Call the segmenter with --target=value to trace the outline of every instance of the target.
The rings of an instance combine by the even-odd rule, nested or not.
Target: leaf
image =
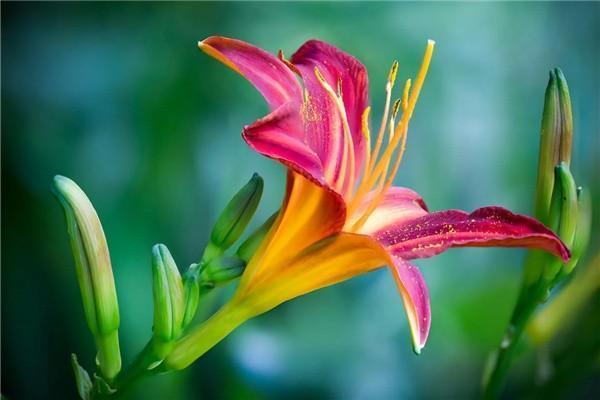
[[[92,400],[92,393],[93,385],[90,378],[89,374],[87,372],[78,362],[76,354],[72,353],[71,356],[71,362],[75,378],[77,389],[79,395],[82,400]]]

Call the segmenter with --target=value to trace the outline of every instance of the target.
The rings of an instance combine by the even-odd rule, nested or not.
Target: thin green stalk
[[[236,302],[229,302],[207,320],[192,331],[176,343],[171,353],[166,358],[160,368],[163,371],[183,369],[204,354],[236,328],[248,319],[252,314],[249,309]]]
[[[160,361],[153,352],[153,340],[151,339],[146,345],[130,366],[121,373],[113,383],[113,387],[116,391],[113,397],[119,397],[125,393],[126,393],[133,383],[144,376],[150,375],[154,372],[151,368],[152,364]]]
[[[497,399],[505,381],[514,357],[517,346],[528,321],[534,312],[539,303],[543,301],[546,295],[547,290],[546,286],[543,282],[539,281],[526,289],[529,294],[527,297],[520,297],[520,301],[515,308],[507,329],[506,330],[500,346],[492,358],[484,377],[484,399]]]

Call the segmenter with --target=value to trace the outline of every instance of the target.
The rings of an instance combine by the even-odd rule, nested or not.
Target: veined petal
[[[363,160],[365,142],[361,132],[361,122],[362,114],[368,104],[368,76],[365,68],[360,62],[350,55],[326,43],[315,40],[310,40],[300,47],[292,56],[290,61],[301,74],[308,95],[305,104],[304,114],[308,144],[314,149],[321,159],[326,171],[332,171],[334,181],[339,180],[339,174],[349,172],[340,170],[342,153],[344,149],[345,141],[340,116],[334,103],[315,76],[315,68],[317,68],[331,87],[337,89],[340,81],[343,102],[354,146],[355,168],[355,180],[360,172]]]
[[[290,171],[288,175],[286,195],[277,219],[267,236],[246,268],[241,280],[238,292],[248,291],[273,276],[279,274],[281,269],[287,269],[292,259],[307,248],[327,237],[337,234],[342,230],[346,217],[346,208],[343,198],[325,185],[320,185],[298,173]]]
[[[381,266],[387,262],[386,255],[380,246],[368,236],[344,233],[340,233],[328,237],[314,243],[299,253],[285,259],[271,259],[270,263],[282,265],[274,268],[277,272],[253,286],[251,291],[244,292],[243,297],[254,297],[253,303],[268,305],[268,310],[286,301],[321,288],[332,285],[377,268]],[[259,305],[261,312],[263,312],[263,307]]]
[[[365,223],[356,233],[360,233],[370,235],[378,231],[384,230],[386,227],[399,225],[427,214],[428,212],[426,205],[420,195],[414,191],[410,189],[402,187],[390,187],[386,192],[377,207],[371,214]],[[347,229],[351,228],[354,224],[363,214],[377,195],[377,191],[372,191],[366,195],[357,208],[353,215],[348,218],[345,227]]]
[[[410,327],[414,350],[418,355],[425,344],[429,333],[431,322],[431,317],[429,293],[425,281],[418,268],[407,261],[395,256],[389,255],[393,263],[390,267],[399,291],[403,300],[405,310]]]
[[[515,214],[506,209],[499,207],[485,207],[476,210],[471,214],[458,210],[449,210],[432,213],[392,227],[388,227],[373,233],[374,237],[385,247],[396,256],[406,259],[424,258],[433,256],[451,247],[471,246],[476,247],[488,246],[507,247],[526,247],[544,250],[566,261],[570,258],[569,251],[559,238],[551,231],[534,219],[523,215]]]
[[[389,265],[401,295],[409,324],[415,352],[419,353],[425,344],[429,331],[431,318],[429,296],[424,280],[417,267],[389,253],[371,237],[368,236],[341,232],[314,243],[298,254],[290,258],[271,259],[266,262],[272,264],[268,269],[275,272],[254,282],[250,288],[238,293],[238,301],[250,302],[257,313],[262,313],[284,302],[312,291],[338,283],[378,268],[386,264]]]
[[[302,131],[301,123],[298,112],[298,106],[291,101],[282,105],[270,114],[248,126],[244,127],[243,137],[254,150],[266,156],[277,160],[301,174],[323,186],[327,185],[324,178],[321,161],[315,152],[300,138],[291,133]]]
[[[276,57],[261,49],[239,40],[214,36],[199,42],[200,49],[231,68],[250,81],[264,97],[272,110],[292,100],[301,101],[302,89],[296,77],[284,63]]]

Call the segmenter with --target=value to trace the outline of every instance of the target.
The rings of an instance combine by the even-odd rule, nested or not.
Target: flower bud
[[[256,230],[243,242],[237,250],[236,255],[246,263],[248,263],[271,228],[276,219],[278,215],[279,210],[270,217]]]
[[[154,310],[153,333],[156,338],[166,342],[170,342],[176,340],[180,335],[184,313],[184,289],[182,280],[177,267],[167,247],[162,244],[157,244],[152,249],[153,290],[154,306]]]
[[[255,212],[261,197],[263,188],[263,180],[259,175],[255,173],[248,183],[238,191],[238,193],[231,199],[219,217],[211,233],[211,244],[220,250],[221,253],[230,247],[241,236]],[[206,257],[205,261],[209,262],[211,257]]]
[[[574,241],[578,217],[578,203],[577,188],[573,177],[568,166],[565,162],[561,162],[556,168],[556,177],[557,181],[560,185],[561,199],[560,221],[558,231],[558,235],[568,248],[571,249]]]
[[[244,271],[246,264],[243,260],[237,257],[229,256],[224,256],[214,259],[208,263],[200,275],[200,283],[202,286],[211,287],[226,283],[240,276]]]
[[[565,77],[559,68],[550,71],[550,76],[546,91],[541,129],[540,144],[540,154],[538,166],[537,191],[536,190],[535,211],[536,217],[544,223],[548,224],[552,194],[555,180],[554,167],[563,161],[568,166],[571,159],[571,151],[573,127],[571,105],[569,92]]]
[[[577,195],[578,199],[577,208],[577,216],[576,229],[571,248],[571,258],[561,271],[560,278],[570,274],[577,264],[579,260],[586,250],[590,238],[592,217],[591,212],[591,197],[589,191],[585,191],[581,188],[577,188]]]
[[[188,269],[184,276],[184,296],[185,300],[184,315],[182,325],[184,330],[192,321],[196,313],[200,298],[200,287],[198,274],[199,270],[199,264],[192,264]]]
[[[83,306],[88,326],[94,337],[98,351],[97,358],[98,367],[106,378],[111,379],[120,371],[121,361],[118,336],[119,318],[119,312],[116,292],[107,243],[99,218],[92,204],[88,198],[75,182],[63,176],[55,176],[53,184],[53,191],[63,207],[65,213],[72,252],[74,257],[77,277],[81,293]]]
[[[578,220],[577,191],[574,179],[566,163],[562,162],[555,167],[556,178],[552,203],[549,219],[551,222],[551,228],[556,229],[558,235],[568,248],[571,249],[573,244]],[[557,274],[562,268],[563,263],[556,259],[553,259],[545,265],[544,278],[549,281],[557,280]]]

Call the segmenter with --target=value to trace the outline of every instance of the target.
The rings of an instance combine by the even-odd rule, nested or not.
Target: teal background
[[[58,173],[76,180],[96,206],[108,238],[121,310],[120,340],[125,364],[132,359],[150,336],[152,320],[150,250],[153,243],[166,243],[182,270],[198,259],[220,209],[255,170],[265,178],[265,193],[253,227],[279,207],[286,175],[283,167],[252,152],[239,137],[242,127],[268,112],[260,95],[240,77],[197,50],[196,41],[215,34],[239,38],[274,52],[281,48],[288,56],[309,37],[325,40],[356,56],[369,70],[374,115],[381,115],[386,75],[393,58],[400,61],[399,80],[415,75],[428,37],[437,41],[433,62],[411,125],[405,160],[395,182],[421,192],[431,210],[458,208],[468,210],[493,203],[530,215],[535,181],[540,120],[548,69],[561,66],[571,89],[575,129],[573,169],[578,181],[600,199],[600,3],[127,3],[2,3],[2,392],[9,399],[76,397],[68,355],[74,351],[87,369],[93,368],[94,348],[85,324],[62,212],[50,191],[51,178]],[[429,343],[418,358],[411,350],[407,323],[391,276],[385,269],[300,298],[245,324],[185,372],[146,380],[131,391],[130,398],[268,398],[319,398],[364,399],[477,397],[486,356],[499,342],[518,290],[522,249],[454,249],[436,258],[419,261],[431,292],[433,320]],[[600,392],[598,361],[592,369],[584,368],[552,394],[584,397]],[[530,393],[535,359],[530,353],[513,371],[507,395]],[[598,248],[599,201],[595,199],[593,250]],[[229,288],[216,295],[215,304],[228,296]],[[600,344],[586,356],[600,355]],[[576,345],[576,335],[566,339]]]

